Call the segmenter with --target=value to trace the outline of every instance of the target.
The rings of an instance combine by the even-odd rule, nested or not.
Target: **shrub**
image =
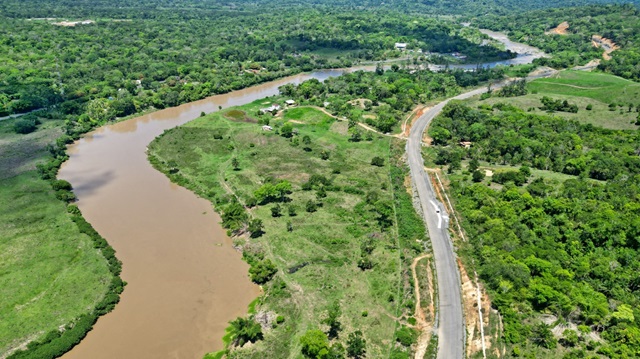
[[[270,208],[272,217],[276,218],[281,216],[281,206],[278,204]]]
[[[312,213],[316,211],[317,209],[317,204],[314,202],[310,200],[306,203],[306,208],[305,208],[307,212]]]
[[[55,192],[55,197],[59,200],[66,202],[70,202],[75,200],[76,198],[73,192],[66,190],[59,190]]]
[[[293,217],[297,215],[296,211],[296,207],[293,205],[289,205],[288,208],[288,215],[291,217]]]
[[[380,157],[376,156],[371,161],[371,165],[378,166],[376,167],[380,167],[384,166],[384,159]]]
[[[403,345],[407,347],[411,346],[416,341],[417,337],[416,331],[408,327],[403,326],[403,327],[396,332],[396,340]]]
[[[253,263],[251,263],[251,268],[249,269],[249,273],[252,281],[258,284],[264,284],[270,280],[274,276],[277,271],[276,266],[269,259],[261,261],[256,261]]]
[[[241,346],[248,342],[255,342],[263,338],[263,335],[261,327],[259,323],[252,319],[238,317],[236,320],[230,322],[231,326],[231,331],[234,336],[234,342],[239,346]]]
[[[264,234],[263,228],[263,224],[262,220],[258,219],[254,219],[250,221],[248,226],[248,230],[251,234],[251,238],[255,238],[259,237],[263,234]]]
[[[52,188],[57,191],[60,190],[65,190],[70,191],[72,190],[72,186],[68,181],[64,180],[56,180],[52,182]]]
[[[37,122],[35,119],[31,118],[22,118],[15,121],[14,126],[14,130],[16,133],[23,134],[27,134],[33,132],[37,129]]]
[[[329,347],[329,342],[326,334],[319,330],[309,330],[300,338],[300,342],[302,346],[302,352],[305,357],[312,358],[323,358],[328,356],[330,348]]]
[[[81,213],[77,205],[71,205],[67,206],[67,211],[69,214],[76,215],[80,215]]]
[[[475,170],[472,175],[472,178],[473,182],[480,182],[485,178],[485,174],[482,172],[478,170]]]

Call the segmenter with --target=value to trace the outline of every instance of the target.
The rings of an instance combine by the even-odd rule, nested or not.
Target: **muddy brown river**
[[[195,119],[203,111],[207,113],[231,106],[243,104],[278,93],[278,87],[287,83],[298,83],[313,77],[321,80],[338,75],[343,71],[320,71],[291,77],[246,89],[159,111],[133,119],[102,127],[86,135],[69,148],[70,159],[60,168],[59,177],[72,183],[80,207],[85,217],[114,248],[123,264],[122,278],[128,283],[114,311],[100,318],[93,329],[81,343],[62,357],[66,359],[161,358],[201,358],[206,352],[222,349],[222,337],[228,321],[245,314],[249,303],[261,293],[248,277],[248,266],[232,247],[232,243],[219,224],[220,220],[209,202],[174,184],[149,164],[145,151],[148,144],[165,130]]]
[[[220,220],[209,202],[172,183],[161,173],[152,168],[147,160],[146,146],[163,131],[195,119],[202,112],[209,113],[225,107],[245,104],[278,93],[278,87],[288,83],[298,83],[311,78],[324,79],[342,74],[345,70],[327,70],[294,76],[223,95],[216,96],[103,127],[86,135],[69,148],[70,159],[62,166],[58,177],[70,181],[79,200],[78,204],[85,217],[114,248],[123,264],[122,278],[128,283],[119,303],[112,312],[100,318],[94,328],[80,344],[64,355],[63,359],[112,359],[116,358],[155,359],[173,358],[196,359],[211,351],[222,349],[222,337],[228,321],[245,314],[249,303],[259,295],[261,290],[248,279],[248,266],[232,247],[232,243],[219,224]],[[494,66],[505,62],[493,62],[484,66]],[[350,69],[374,69],[370,66]]]

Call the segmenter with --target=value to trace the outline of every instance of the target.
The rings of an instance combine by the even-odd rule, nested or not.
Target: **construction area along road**
[[[437,359],[463,359],[465,355],[465,323],[463,314],[460,275],[454,248],[448,232],[449,218],[445,207],[437,198],[428,175],[425,170],[422,155],[422,143],[423,133],[431,121],[439,114],[449,101],[466,99],[489,91],[486,87],[473,90],[441,102],[430,109],[420,116],[412,126],[406,146],[408,164],[410,168],[411,178],[419,196],[422,212],[428,231],[432,247],[436,270],[438,294],[437,314],[435,323],[438,340]],[[553,69],[528,77],[527,80],[550,76],[556,73]],[[493,85],[494,90],[504,86],[508,81]]]

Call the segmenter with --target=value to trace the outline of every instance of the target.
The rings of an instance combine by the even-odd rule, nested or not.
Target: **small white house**
[[[293,106],[297,103],[294,100],[290,99],[288,100],[285,101],[285,102],[287,106]]]
[[[272,106],[265,108],[263,108],[259,110],[261,114],[270,113],[275,113],[273,112],[278,111],[281,109],[280,105],[276,104],[272,104]]]
[[[407,46],[407,44],[405,43],[395,43],[395,48],[401,51],[402,51],[406,50]]]
[[[272,127],[268,125],[264,125],[263,127],[262,125],[262,130],[265,131],[272,131],[273,129]]]

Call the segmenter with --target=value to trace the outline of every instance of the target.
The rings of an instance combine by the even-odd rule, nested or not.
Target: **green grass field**
[[[330,305],[337,301],[342,311],[340,318],[343,328],[337,342],[344,344],[347,334],[360,328],[366,335],[368,357],[387,357],[393,343],[397,317],[411,297],[398,286],[403,277],[399,245],[396,224],[382,230],[373,209],[374,205],[365,202],[365,193],[375,193],[379,199],[394,204],[394,193],[389,170],[391,142],[389,138],[375,135],[372,141],[348,142],[347,122],[339,122],[315,109],[306,107],[286,110],[282,118],[275,117],[269,122],[275,131],[263,131],[260,124],[232,120],[223,113],[214,113],[167,132],[149,145],[151,162],[166,173],[172,168],[171,179],[217,204],[218,211],[230,196],[237,196],[245,203],[268,178],[290,181],[293,187],[289,202],[281,204],[283,216],[272,218],[271,209],[275,204],[260,205],[250,209],[250,215],[263,221],[265,234],[259,238],[236,237],[235,241],[247,248],[260,248],[279,268],[278,274],[266,287],[266,293],[258,303],[259,310],[273,311],[285,317],[285,322],[265,334],[265,339],[250,347],[233,351],[231,357],[246,358],[299,358],[300,349],[299,338],[309,329],[327,329],[322,322]],[[323,175],[331,181],[331,186],[317,211],[312,213],[305,211],[307,201],[317,201],[317,190],[301,190],[302,185],[313,175]],[[370,258],[375,264],[373,269],[362,271],[357,265],[361,252],[361,241],[373,237],[375,246]],[[238,109],[250,116],[273,99],[257,101]],[[276,133],[288,121],[298,133],[290,140]],[[385,165],[381,167],[370,165],[374,156],[384,157]],[[233,170],[232,157],[239,160],[239,170]],[[296,216],[288,215],[288,206],[295,207]],[[321,151],[329,152],[329,159],[321,159]],[[424,236],[423,228],[411,242]],[[287,231],[287,222],[291,223],[292,231]],[[305,144],[307,135],[311,142]]]
[[[13,119],[0,122],[0,209],[0,356],[19,345],[38,338],[44,334],[68,323],[79,316],[88,313],[105,294],[111,277],[104,257],[94,249],[91,241],[86,235],[80,234],[76,226],[70,219],[64,203],[56,199],[49,183],[39,178],[33,166],[46,155],[45,145],[51,142],[60,134],[59,123],[45,121],[36,132],[26,135],[12,133]]]
[[[640,105],[640,84],[611,75],[605,74],[580,71],[563,71],[553,78],[538,79],[526,84],[530,94],[524,96],[508,98],[493,97],[483,101],[471,100],[474,105],[483,104],[492,105],[499,102],[505,102],[526,110],[533,108],[532,113],[537,114],[547,113],[539,108],[541,104],[540,100],[543,95],[554,99],[565,100],[572,104],[576,104],[579,109],[578,113],[555,112],[554,115],[601,127],[612,129],[637,129],[635,122],[638,116],[636,106]],[[622,108],[617,105],[614,111],[610,111],[609,103],[623,104]],[[628,104],[633,104],[632,112],[628,111]],[[592,105],[592,110],[585,110],[588,105]]]

